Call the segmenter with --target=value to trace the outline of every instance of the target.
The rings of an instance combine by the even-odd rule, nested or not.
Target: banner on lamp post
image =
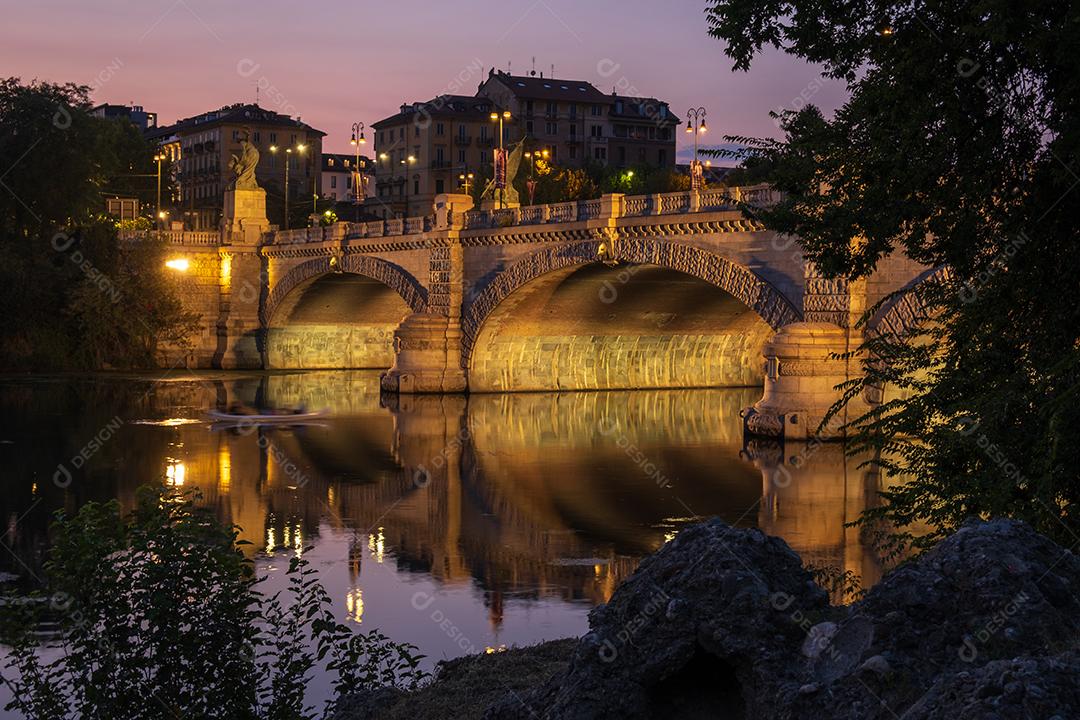
[[[535,191],[538,183],[535,180],[531,179],[526,183],[529,195],[529,204],[531,205],[535,204]]]
[[[496,148],[494,151],[494,187],[501,190],[506,188],[507,164],[508,152],[503,148]]]
[[[698,159],[691,162],[691,186],[692,190],[699,191],[703,189],[705,184],[704,182],[703,165]]]

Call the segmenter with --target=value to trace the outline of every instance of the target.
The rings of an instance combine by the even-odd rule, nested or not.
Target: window
[[[605,161],[607,157],[606,152],[606,148],[602,147],[595,147],[594,150],[594,160]]]
[[[239,140],[239,130],[235,129],[232,132],[232,140],[235,142]]]
[[[330,180],[330,186],[332,189],[336,189],[337,185],[337,176],[335,175],[331,175]]]
[[[638,153],[638,163],[645,163],[647,159],[646,154],[646,148],[639,148]]]
[[[444,124],[440,122],[441,123],[436,123],[436,135],[440,136],[444,135]]]
[[[332,157],[327,159],[327,163],[328,167],[333,167],[334,165],[334,157],[333,159]]]
[[[661,149],[658,153],[658,164],[662,166],[667,164],[666,155],[666,149]]]
[[[619,146],[617,149],[617,158],[619,166],[625,166],[626,162],[626,150],[625,146]]]
[[[480,140],[484,141],[488,140],[488,127],[485,125],[480,127]]]
[[[571,119],[575,119],[577,116],[577,104],[569,104],[569,115]]]
[[[420,135],[420,127],[419,123],[415,124],[414,125],[414,137],[419,137]]]
[[[598,125],[592,125],[590,128],[590,133],[591,137],[595,138],[599,138],[603,137],[602,126]]]
[[[577,159],[577,146],[572,144],[569,148],[569,155],[570,159]]]
[[[557,116],[558,108],[557,103],[553,102],[548,102],[546,108],[546,113],[548,117],[553,117]]]
[[[534,131],[534,124],[532,120],[528,120],[527,122],[526,120],[526,132],[531,135]]]
[[[602,112],[602,106],[594,104],[591,108],[591,115],[595,117],[601,116]]]
[[[253,134],[253,139],[255,143],[259,143],[260,141],[260,132],[256,131]]]
[[[546,134],[551,135],[558,135],[558,124],[555,122],[549,122],[551,121],[545,123],[545,130]]]
[[[463,165],[466,161],[466,151],[463,149],[459,149],[458,154],[458,162]]]
[[[466,136],[466,128],[464,124],[460,124],[458,127],[458,134],[459,138],[464,139]]]
[[[526,115],[532,115],[534,111],[534,105],[532,100],[526,100]]]
[[[622,114],[624,111],[624,105],[622,100],[616,100],[615,105],[615,112],[618,114]]]
[[[444,179],[436,179],[435,184],[435,190],[436,194],[440,194],[444,193]]]
[[[272,144],[276,144],[277,140],[276,133],[272,132],[271,132],[269,137],[270,139],[270,143]]]
[[[403,127],[399,128],[399,140],[404,140],[405,134],[405,129],[406,128]]]
[[[439,145],[436,149],[436,162],[441,166],[444,162],[444,147]]]
[[[419,181],[418,179],[414,179],[413,184],[413,193],[414,195],[418,195],[420,191],[419,188]]]

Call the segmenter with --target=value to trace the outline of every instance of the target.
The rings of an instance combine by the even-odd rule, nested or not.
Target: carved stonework
[[[764,437],[784,437],[784,417],[768,413],[762,413],[752,408],[744,410],[744,426],[747,434]]]
[[[452,265],[450,247],[436,247],[431,249],[429,265],[430,278],[429,285],[429,299],[428,308],[430,312],[445,316],[449,315],[451,296],[450,289]]]

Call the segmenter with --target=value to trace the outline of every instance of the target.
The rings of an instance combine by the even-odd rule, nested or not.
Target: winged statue
[[[250,132],[244,128],[240,140],[240,154],[231,156],[229,167],[234,172],[234,178],[230,184],[230,189],[237,190],[251,190],[258,189],[255,172],[260,156],[258,149],[250,141]]]

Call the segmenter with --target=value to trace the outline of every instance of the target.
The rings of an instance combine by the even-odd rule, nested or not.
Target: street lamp
[[[289,200],[289,160],[295,148],[285,148],[284,175],[284,229],[289,231],[289,214],[288,210]],[[296,154],[303,154],[306,150],[306,145],[302,144],[295,145]],[[275,145],[271,145],[269,149],[275,156],[280,149]]]
[[[365,124],[361,122],[357,122],[352,124],[352,134],[350,142],[355,148],[355,175],[353,185],[355,204],[359,204],[362,200],[361,195],[360,152],[360,145],[366,144],[366,140],[364,134]]]
[[[156,205],[156,215],[160,221],[163,217],[161,206],[161,176],[162,162],[168,158],[162,153],[158,153],[153,156],[153,160],[157,162],[157,182]]]
[[[703,173],[698,156],[698,136],[703,133],[707,132],[706,117],[706,111],[704,107],[689,110],[687,114],[688,121],[686,127],[686,132],[694,135],[694,159],[691,165],[692,190],[700,190],[704,179]]]
[[[407,218],[409,209],[409,185],[410,181],[409,172],[409,166],[416,163],[416,157],[410,154],[407,158],[400,161],[401,165],[405,166],[405,206],[403,214],[403,218]]]
[[[499,188],[500,192],[499,195],[500,207],[505,207],[505,184],[506,180],[505,175],[506,169],[504,152],[504,121],[511,119],[511,114],[509,110],[505,110],[501,113],[495,112],[490,113],[490,118],[493,122],[497,121],[499,128],[499,158],[503,161],[504,183],[504,187]],[[496,163],[495,172],[497,176],[498,173],[498,167]]]
[[[535,191],[537,184],[534,178],[535,170],[535,162],[538,157],[544,159],[548,158],[550,153],[547,149],[525,152],[525,157],[530,159],[530,172],[527,184],[529,192],[529,204],[533,206],[535,197]]]
[[[471,194],[470,190],[474,176],[474,173],[471,172],[467,173],[463,173],[459,175],[459,180],[463,189],[465,194]]]

